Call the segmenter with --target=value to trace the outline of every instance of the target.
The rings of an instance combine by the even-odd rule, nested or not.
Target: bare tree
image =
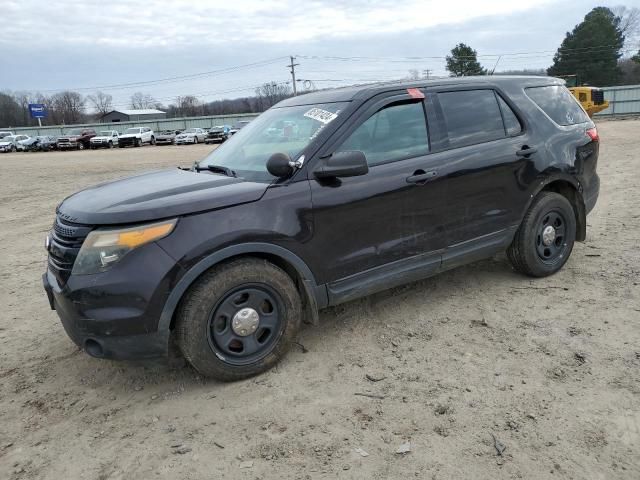
[[[131,96],[130,100],[130,104],[131,108],[136,110],[143,109],[156,108],[157,105],[159,105],[156,99],[151,95],[140,92],[136,92]]]
[[[97,91],[95,95],[91,95],[87,96],[87,99],[91,104],[96,111],[99,115],[104,115],[112,110],[113,104],[113,99],[112,95]]]
[[[264,84],[256,89],[256,95],[260,102],[262,109],[266,110],[280,101],[289,97],[292,96],[292,91],[289,85],[285,83],[278,83],[273,81]]]
[[[176,113],[180,116],[195,116],[202,113],[203,109],[198,98],[192,95],[188,95],[184,96],[181,96],[176,99]]]
[[[77,123],[84,120],[84,116],[85,100],[79,92],[65,91],[56,94],[51,97],[51,105],[55,110],[59,118],[58,122],[65,123]]]
[[[615,16],[619,18],[619,24],[618,28],[625,37],[625,42],[627,46],[638,43],[636,41],[640,35],[640,9],[635,7],[617,6],[611,9]]]

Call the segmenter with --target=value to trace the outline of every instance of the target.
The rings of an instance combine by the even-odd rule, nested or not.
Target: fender
[[[310,304],[312,323],[317,324],[318,320],[318,309],[327,305],[327,294],[325,285],[318,286],[312,272],[302,259],[287,249],[276,245],[256,242],[235,245],[221,249],[204,258],[190,269],[178,282],[169,295],[161,314],[158,326],[158,331],[169,331],[172,318],[179,301],[187,290],[200,275],[213,266],[229,258],[244,254],[271,254],[284,260],[294,267],[301,278]]]
[[[574,187],[575,191],[576,223],[577,230],[576,233],[576,241],[583,241],[586,237],[586,209],[583,194],[583,188],[579,180],[574,176],[561,172],[554,172],[536,180],[533,187],[525,208],[520,217],[523,218],[525,213],[529,209],[534,198],[550,184],[557,181],[565,181]]]

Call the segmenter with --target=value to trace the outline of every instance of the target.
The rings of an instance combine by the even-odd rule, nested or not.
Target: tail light
[[[593,142],[599,142],[599,137],[598,133],[597,128],[593,127],[586,130],[586,133],[590,138]]]

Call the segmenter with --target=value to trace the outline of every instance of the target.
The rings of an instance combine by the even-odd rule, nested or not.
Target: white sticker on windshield
[[[318,108],[312,108],[304,114],[304,116],[313,119],[322,123],[327,124],[334,120],[338,115],[335,113]]]

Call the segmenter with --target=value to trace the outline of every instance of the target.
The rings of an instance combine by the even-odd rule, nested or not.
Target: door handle
[[[435,171],[431,171],[427,172],[421,172],[423,173],[414,172],[414,174],[406,178],[407,183],[419,184],[423,184],[437,177],[438,173]]]
[[[529,147],[525,146],[521,149],[515,152],[518,157],[527,157],[537,152],[537,148]]]

